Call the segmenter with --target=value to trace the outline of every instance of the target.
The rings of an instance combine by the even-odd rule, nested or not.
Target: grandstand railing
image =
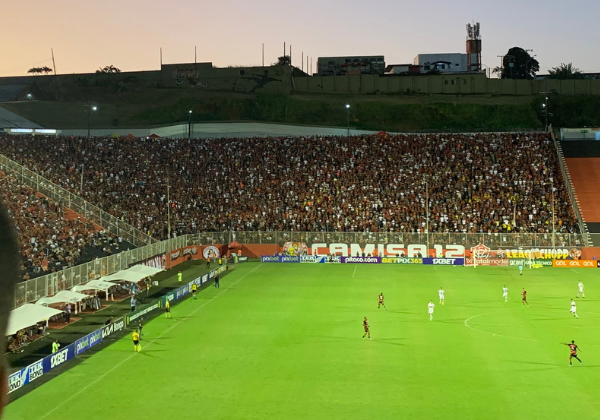
[[[162,254],[166,254],[186,246],[228,244],[235,239],[242,244],[277,244],[282,246],[287,242],[297,242],[304,243],[309,247],[316,243],[375,244],[414,244],[439,245],[443,246],[457,244],[469,249],[479,244],[483,244],[493,249],[508,249],[522,247],[544,247],[548,248],[552,246],[552,234],[512,233],[485,234],[481,233],[424,233],[420,232],[410,233],[380,232],[376,233],[362,232],[307,232],[239,231],[237,232],[211,232],[186,235],[154,243],[106,257],[30,280],[18,283],[15,293],[15,307],[27,303],[103,276],[112,274],[139,262]],[[584,247],[583,234],[556,233],[556,248]]]
[[[198,244],[198,235],[186,235],[151,244],[119,253],[114,255],[102,258],[23,282],[17,284],[15,292],[15,308],[25,303],[35,301],[43,297],[57,293],[58,291],[70,289],[74,286],[96,279],[102,276],[112,274],[120,270],[129,268],[133,264],[143,261],[161,254],[165,254],[188,245]]]
[[[15,176],[19,181],[46,196],[51,198],[66,207],[80,214],[87,220],[100,226],[108,231],[122,238],[126,241],[131,243],[137,247],[158,241],[140,230],[110,214],[96,206],[89,203],[82,198],[55,184],[45,178],[4,156],[0,154],[0,170],[6,173]]]
[[[565,162],[564,157],[560,143],[557,140],[553,131],[551,131],[552,139],[556,150],[561,171],[564,180],[574,213],[577,218],[580,232],[585,235],[585,245],[592,246],[591,241],[587,233],[587,227],[584,222],[582,215],[580,211],[577,198],[573,186],[568,168]]]
[[[552,247],[552,233],[450,233],[396,232],[311,232],[240,231],[231,233],[231,239],[243,244],[276,244],[283,245],[287,242],[305,243],[309,248],[313,243],[376,244],[402,244],[406,246],[410,244],[440,245],[444,246],[455,244],[462,245],[469,249],[479,244],[483,244],[493,249],[503,248],[534,247]],[[555,232],[555,247],[579,247],[585,245],[586,235]]]

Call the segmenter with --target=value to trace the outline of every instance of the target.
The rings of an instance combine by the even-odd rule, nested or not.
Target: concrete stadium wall
[[[483,74],[464,74],[429,76],[383,76],[367,74],[363,75],[329,76],[293,77],[293,90],[300,92],[331,92],[361,94],[373,94],[377,93],[388,94],[414,93],[431,94],[482,94],[524,96],[539,95],[552,92],[557,94],[570,95],[600,95],[600,80],[593,79],[579,80],[527,80],[489,79]]]

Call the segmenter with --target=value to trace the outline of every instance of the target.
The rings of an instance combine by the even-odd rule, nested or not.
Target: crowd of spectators
[[[274,231],[423,232],[428,224],[430,232],[514,232],[547,233],[552,231],[552,208],[557,232],[576,233],[578,227],[560,171],[557,155],[550,138],[542,133],[489,133],[482,134],[379,135],[338,137],[195,139],[159,139],[52,137],[18,137],[0,136],[0,152],[156,238],[167,238],[167,207],[170,206],[171,234],[180,234],[204,231]],[[83,191],[79,187],[83,169]]]
[[[96,229],[92,225],[77,218],[71,219],[65,217],[64,208],[52,200],[37,193],[29,187],[20,183],[14,176],[0,174],[0,193],[5,197],[4,201],[9,213],[14,220],[21,243],[23,280],[61,270],[63,268],[79,264],[98,256],[105,256],[115,252],[119,252],[124,245],[121,240]]]

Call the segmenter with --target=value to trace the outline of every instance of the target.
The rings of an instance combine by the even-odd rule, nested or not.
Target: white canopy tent
[[[77,303],[89,297],[89,295],[73,291],[68,290],[64,290],[59,292],[55,295],[51,297],[45,297],[38,300],[35,304],[44,305],[48,305],[56,303]]]
[[[141,265],[136,265],[131,267],[127,270],[137,272],[147,275],[145,276],[152,276],[162,271],[166,271],[163,269],[157,268],[144,265],[140,264]]]
[[[109,293],[109,289],[116,285],[112,283],[99,280],[92,280],[86,284],[74,286],[71,290],[75,292],[80,292],[86,290],[97,290],[104,291],[108,299]]]
[[[11,311],[7,328],[6,333],[7,336],[16,334],[19,330],[33,326],[42,321],[46,321],[53,316],[60,314],[62,311],[30,303],[27,303]]]
[[[120,281],[128,281],[133,283],[137,283],[148,276],[152,276],[159,272],[163,271],[162,269],[141,265],[137,265],[127,269],[119,271],[115,273],[108,276],[101,277],[100,280],[105,281],[111,282]]]
[[[99,278],[102,281],[110,282],[127,281],[133,283],[137,283],[147,276],[147,275],[137,272],[126,270],[122,270],[111,275]]]
[[[68,290],[64,290],[51,297],[45,297],[38,300],[35,304],[42,305],[49,305],[57,303],[70,303],[74,304],[75,308],[75,314],[81,311],[81,304],[83,300],[89,298],[90,296],[85,294]]]

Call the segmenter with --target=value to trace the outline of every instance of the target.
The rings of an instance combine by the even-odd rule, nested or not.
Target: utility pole
[[[52,59],[53,65],[54,74],[56,77],[56,68],[55,59],[53,51],[53,48],[51,48]]]

